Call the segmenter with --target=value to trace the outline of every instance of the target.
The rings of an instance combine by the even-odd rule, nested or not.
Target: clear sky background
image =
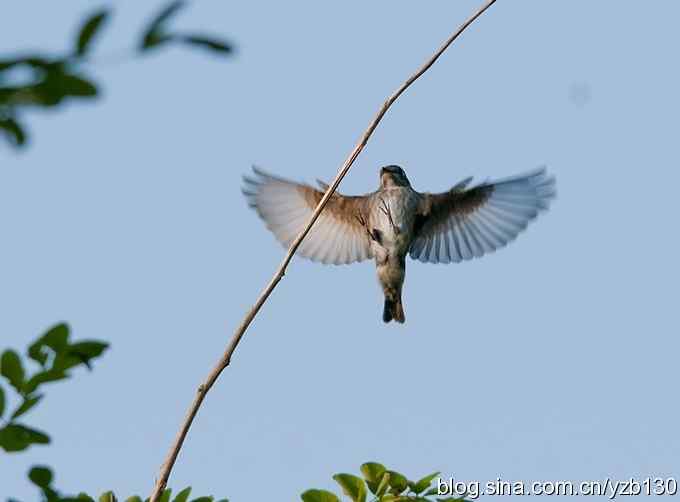
[[[335,488],[332,473],[357,471],[360,463],[374,459],[414,477],[437,470],[461,480],[545,480],[680,476],[677,293],[680,78],[678,63],[680,2],[500,0],[392,108],[340,188],[345,194],[373,191],[381,164],[402,164],[417,190],[443,191],[470,174],[482,179],[507,176],[545,164],[557,176],[558,197],[552,208],[505,250],[458,266],[408,262],[404,298],[407,324],[382,325],[382,295],[371,262],[334,268],[297,259],[253,325],[196,419],[169,484],[239,500],[296,500],[307,487]],[[113,487],[119,495],[148,494],[194,392],[285,253],[240,195],[241,176],[254,164],[297,180],[331,179],[384,99],[479,5],[481,1],[347,2],[196,2],[176,20],[176,27],[219,34],[238,44],[238,57],[226,60],[178,47],[136,62],[97,64],[95,72],[106,92],[101,101],[28,117],[35,143],[23,153],[0,150],[0,347],[22,348],[54,323],[68,320],[76,338],[108,339],[113,346],[92,372],[51,388],[45,401],[27,420],[51,433],[54,445],[0,458],[0,497],[36,498],[25,474],[33,463],[54,464],[61,489],[96,493]],[[61,50],[71,45],[75,26],[93,5],[91,1],[49,2],[17,0],[4,3],[0,20],[0,52],[7,55],[30,49]],[[158,2],[116,1],[117,14],[96,47],[101,60],[131,45]]]

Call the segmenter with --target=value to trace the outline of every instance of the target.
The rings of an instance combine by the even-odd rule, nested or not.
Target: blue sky
[[[332,474],[374,459],[415,477],[437,470],[461,480],[579,480],[679,475],[677,299],[678,130],[680,74],[677,65],[679,3],[668,0],[655,2],[500,0],[392,108],[340,188],[346,194],[374,190],[380,165],[402,164],[417,190],[443,191],[470,174],[481,179],[507,176],[545,164],[557,178],[558,197],[552,208],[506,249],[473,262],[444,266],[408,262],[404,296],[407,324],[381,324],[382,299],[371,262],[342,268],[296,260],[252,327],[197,417],[169,484],[236,500],[295,500],[306,487],[333,488]],[[194,392],[285,253],[241,197],[240,178],[253,164],[297,180],[331,179],[384,99],[478,6],[479,2],[196,2],[176,20],[177,27],[220,34],[238,44],[238,57],[224,61],[196,51],[172,49],[140,61],[106,63],[107,55],[131,46],[144,21],[160,4],[116,1],[116,16],[96,48],[102,62],[93,68],[106,93],[98,104],[75,104],[59,113],[29,116],[35,143],[24,153],[0,150],[0,313],[3,347],[21,348],[56,321],[69,321],[77,338],[107,339],[113,346],[93,372],[54,387],[29,420],[52,433],[53,445],[0,459],[0,497],[34,498],[24,473],[36,462],[57,465],[57,485],[68,491],[148,493]],[[74,26],[93,4],[84,0],[57,4],[25,0],[8,2],[0,19],[0,53],[11,54],[30,49],[62,50],[71,43]]]

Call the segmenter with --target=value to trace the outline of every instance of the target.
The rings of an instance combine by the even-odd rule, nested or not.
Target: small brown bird
[[[347,196],[335,193],[298,249],[298,255],[326,264],[347,264],[371,258],[375,259],[378,278],[385,296],[383,322],[405,322],[402,300],[406,254],[423,262],[438,263],[460,262],[484,255],[508,244],[542,211],[546,210],[555,194],[555,180],[543,168],[513,177],[469,187],[472,178],[465,179],[446,192],[434,194],[415,192],[401,166],[391,165],[380,169],[380,186],[377,191],[361,196]],[[271,175],[253,167],[254,177],[244,177],[243,193],[269,229],[284,246],[288,247],[305,226],[328,186],[318,180],[321,190]]]

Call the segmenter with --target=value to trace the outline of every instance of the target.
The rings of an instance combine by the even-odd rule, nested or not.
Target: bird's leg
[[[381,204],[380,209],[388,218],[390,224],[395,234],[395,235],[399,235],[401,231],[400,231],[399,227],[395,224],[391,214],[391,210],[388,203],[384,199],[380,198]]]

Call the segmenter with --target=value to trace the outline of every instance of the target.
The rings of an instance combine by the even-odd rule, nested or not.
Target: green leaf
[[[64,72],[63,68],[56,67],[49,70],[42,81],[34,85],[22,88],[22,98],[25,103],[38,106],[49,107],[58,105],[65,99],[69,97],[84,98],[92,98],[98,95],[98,91],[96,85],[88,80],[80,76],[69,74]]]
[[[406,477],[399,473],[395,471],[387,471],[390,476],[389,482],[390,488],[390,492],[396,494],[400,494],[405,491],[408,487],[408,481]]]
[[[35,391],[37,387],[44,383],[65,379],[70,376],[62,370],[55,370],[51,369],[34,374],[25,384],[24,389],[27,394]]]
[[[107,9],[101,9],[89,17],[82,26],[80,30],[77,38],[75,54],[81,56],[85,55],[89,48],[94,37],[98,31],[104,24],[111,12]]]
[[[5,377],[12,386],[20,393],[22,393],[22,388],[24,383],[25,373],[20,359],[17,353],[12,350],[6,350],[0,358],[0,374]]]
[[[19,100],[22,104],[46,107],[52,107],[61,103],[66,96],[53,82],[47,83],[43,81],[37,84],[25,87],[18,92]]]
[[[0,388],[0,418],[1,418],[4,412],[6,399],[5,400],[5,395],[4,390],[1,385]]]
[[[181,35],[174,38],[186,44],[196,46],[207,49],[220,54],[231,54],[234,50],[233,46],[223,41],[217,40],[200,35]]]
[[[38,395],[34,396],[29,396],[25,397],[23,402],[14,412],[11,416],[10,420],[14,420],[27,412],[31,409],[42,399],[43,395]]]
[[[191,487],[187,487],[181,491],[177,494],[173,500],[173,502],[187,502],[189,496],[191,492]]]
[[[68,344],[68,339],[70,335],[70,328],[68,324],[64,323],[60,323],[51,327],[41,338],[44,344],[48,346],[57,352],[65,348]]]
[[[51,484],[53,477],[51,470],[47,467],[43,466],[33,466],[29,472],[28,476],[32,483],[41,488],[47,488]]]
[[[21,147],[25,145],[27,140],[27,135],[22,125],[13,117],[0,118],[0,130],[1,128],[8,142],[10,142],[15,147]]]
[[[158,500],[160,501],[158,502],[169,502],[171,497],[171,493],[172,493],[171,489],[166,488],[162,493]]]
[[[340,473],[333,476],[333,478],[342,488],[344,493],[351,498],[353,502],[366,502],[367,490],[364,481],[360,478],[350,474]]]
[[[415,483],[413,487],[413,491],[418,494],[426,490],[430,485],[433,480],[440,475],[440,472],[436,472],[424,477]]]
[[[382,477],[381,481],[376,489],[375,494],[379,497],[385,494],[387,490],[389,487],[389,483],[390,477],[389,473],[385,472]]]
[[[50,440],[46,434],[40,431],[26,427],[20,424],[10,424],[0,429],[0,447],[9,452],[15,452],[24,450],[33,444],[48,444]]]
[[[99,356],[108,348],[109,344],[104,342],[94,341],[84,341],[73,344],[69,347],[69,355],[76,357],[89,368],[89,361]]]
[[[368,486],[372,493],[376,494],[377,490],[379,484],[383,478],[383,474],[386,472],[386,468],[381,464],[373,462],[368,462],[361,465],[360,469],[365,479]]]
[[[74,75],[66,74],[62,74],[53,79],[53,85],[66,96],[81,97],[93,97],[97,95],[97,87],[91,82],[84,78]],[[51,82],[48,77],[48,82]]]
[[[87,494],[83,492],[81,492],[76,496],[76,500],[82,502],[95,502],[93,498]],[[62,501],[59,502],[63,502],[63,499]]]
[[[204,497],[199,497],[192,500],[191,502],[213,502],[213,500],[214,500],[212,496],[202,496]]]
[[[112,491],[108,491],[99,496],[98,502],[116,502],[117,500],[114,493]]]
[[[68,370],[81,364],[90,368],[91,360],[97,358],[108,348],[109,344],[95,340],[87,340],[69,344],[69,327],[65,324],[59,324],[50,329],[47,333],[34,342],[29,348],[29,357],[38,362],[46,369],[50,354],[54,354],[50,368],[35,374],[25,385],[25,391],[29,393],[33,391],[42,383],[68,378]]]
[[[139,496],[131,496],[126,499],[125,502],[143,502],[142,498]]]
[[[185,6],[186,2],[182,0],[177,0],[170,3],[151,20],[143,34],[139,49],[143,51],[159,45],[171,39],[165,34],[164,25],[169,19]]]
[[[48,353],[45,351],[43,349],[45,345],[42,340],[43,336],[29,346],[28,351],[28,357],[35,361],[44,367],[47,362],[48,357]]]
[[[48,354],[44,349],[47,347],[57,353],[62,351],[68,347],[68,340],[70,333],[70,329],[68,325],[63,322],[52,327],[32,344],[29,346],[28,353],[29,357],[43,366],[47,363]]]
[[[151,32],[145,36],[141,50],[147,50],[151,48],[156,47],[171,41],[173,37],[163,34],[159,32]]]
[[[328,491],[315,489],[311,489],[304,492],[301,496],[302,502],[340,502],[340,499],[334,494]]]

